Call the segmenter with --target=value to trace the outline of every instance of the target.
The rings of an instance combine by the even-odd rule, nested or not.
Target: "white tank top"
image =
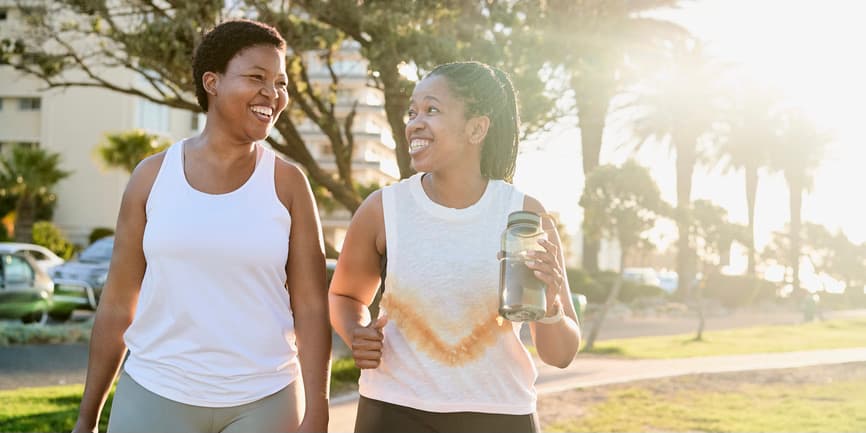
[[[432,412],[460,412],[464,411],[520,415],[534,413],[536,404],[535,382],[537,373],[530,355],[519,340],[519,324],[498,319],[498,290],[500,237],[509,213],[523,208],[524,195],[504,181],[490,180],[480,201],[465,209],[446,208],[430,200],[421,186],[421,173],[383,189],[382,195],[387,249],[387,274],[381,312],[390,318],[384,329],[385,341],[381,363],[376,369],[361,370],[360,393],[369,398]]]
[[[126,372],[143,387],[163,397],[186,404],[209,407],[225,407],[245,404],[275,393],[295,380],[299,372],[289,294],[285,285],[291,218],[276,194],[274,178],[275,154],[265,148],[251,176],[239,189],[223,194],[208,194],[194,189],[187,183],[183,167],[183,144],[182,140],[168,149],[147,201],[143,248],[147,264],[134,319],[123,337],[131,353],[125,365]]]

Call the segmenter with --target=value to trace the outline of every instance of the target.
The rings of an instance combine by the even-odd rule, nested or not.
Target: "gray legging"
[[[123,372],[119,380],[112,406],[108,428],[110,433],[139,432],[221,432],[225,433],[242,432],[292,432],[297,430],[304,408],[303,390],[297,380],[280,391],[257,401],[239,406],[214,408],[188,405],[164,398],[144,388]]]

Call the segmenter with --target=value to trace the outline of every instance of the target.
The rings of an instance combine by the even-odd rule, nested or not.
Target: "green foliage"
[[[88,245],[94,243],[96,240],[113,235],[115,233],[114,229],[105,227],[95,227],[91,232],[88,237]]]
[[[16,146],[10,154],[0,155],[0,196],[9,195],[17,197],[15,227],[15,240],[23,242],[30,242],[32,235],[32,226],[36,216],[39,212],[38,206],[52,206],[56,198],[52,191],[53,187],[62,180],[69,176],[71,172],[60,169],[60,155],[43,149]]]
[[[582,294],[586,296],[588,302],[599,304],[604,303],[613,287],[618,276],[617,272],[603,271],[589,273],[579,268],[567,268],[567,275],[570,287],[572,292]],[[643,297],[653,297],[666,296],[666,294],[660,287],[644,284],[640,284],[630,281],[623,281],[621,290],[617,300],[627,303]]]
[[[690,211],[691,233],[694,243],[697,247],[698,256],[706,263],[713,267],[727,264],[731,246],[734,241],[744,243],[748,235],[746,228],[739,224],[731,223],[728,219],[727,210],[707,200],[697,200],[692,203]]]
[[[109,168],[119,168],[130,174],[142,160],[152,155],[163,151],[169,147],[171,143],[166,138],[138,129],[129,131],[118,133],[110,133],[105,135],[105,141],[97,146],[96,152],[102,162]]]
[[[9,194],[28,197],[39,194],[47,194],[49,189],[68,176],[72,173],[61,169],[60,168],[60,154],[51,152],[40,148],[32,148],[20,146],[15,146],[10,154],[0,155],[0,186]]]
[[[360,377],[360,369],[356,366],[353,358],[349,357],[347,358],[339,358],[332,361],[331,366],[331,393],[338,394],[347,390],[355,388]]]
[[[228,4],[212,0],[197,2],[121,2],[65,0],[45,3],[43,7],[30,9],[26,17],[28,27],[3,43],[0,60],[54,88],[85,83],[140,97],[175,108],[198,112],[189,60],[203,33],[228,17],[244,16],[273,24],[288,41],[287,71],[290,106],[274,127],[279,131],[268,139],[273,148],[302,165],[311,178],[329,192],[333,201],[353,212],[362,201],[361,191],[354,189],[352,163],[354,144],[352,105],[337,99],[338,92],[347,88],[341,80],[361,78],[382,94],[402,176],[411,175],[403,118],[414,83],[400,72],[414,68],[421,74],[437,64],[466,58],[484,61],[511,73],[515,86],[521,94],[521,111],[526,133],[551,123],[555,99],[539,71],[553,67],[546,51],[537,48],[545,39],[530,21],[539,8],[527,2],[369,2],[306,0],[278,3],[247,0]],[[301,123],[313,124],[326,136],[335,157],[336,173],[319,165],[299,131]],[[139,79],[116,81],[114,75],[96,73],[107,68],[125,68]],[[74,82],[69,82],[65,71],[76,71]],[[133,164],[124,159],[122,166],[130,168]],[[347,70],[356,64],[361,70]]]
[[[755,305],[767,301],[775,300],[779,288],[777,284],[762,279],[746,276],[734,276],[715,273],[706,276],[703,298],[718,300],[724,307],[733,308]]]
[[[650,244],[645,235],[655,224],[659,217],[669,213],[667,204],[661,199],[659,188],[647,170],[631,159],[621,166],[606,165],[598,167],[587,177],[584,191],[579,204],[585,209],[583,226],[586,236],[599,241],[604,238],[617,240],[624,255],[636,247],[645,247]]]
[[[33,243],[46,247],[62,258],[68,260],[75,253],[76,247],[66,237],[61,230],[52,223],[47,221],[40,221],[33,224]]]
[[[89,341],[92,327],[92,321],[80,323],[72,323],[68,322],[63,324],[41,325],[26,324],[14,322],[8,322],[0,323],[0,347],[12,345],[39,344],[56,344],[81,343]]]

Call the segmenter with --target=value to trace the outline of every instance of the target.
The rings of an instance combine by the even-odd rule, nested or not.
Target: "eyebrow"
[[[433,100],[433,101],[441,103],[441,100],[440,100],[434,96],[428,95],[421,99],[426,100]],[[416,101],[412,98],[411,97],[409,103],[413,103]]]

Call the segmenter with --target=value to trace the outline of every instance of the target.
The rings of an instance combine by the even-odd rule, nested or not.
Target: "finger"
[[[367,350],[369,351],[361,350],[353,350],[353,357],[356,361],[363,360],[380,360],[382,355],[381,351]]]
[[[534,261],[539,261],[547,264],[552,267],[558,267],[558,262],[555,257],[551,254],[546,252],[536,251],[532,251],[529,257]]]
[[[353,333],[353,342],[357,340],[363,340],[382,341],[384,337],[381,331],[377,329],[369,327],[365,327],[363,328],[356,328]]]
[[[380,362],[379,360],[355,360],[355,362],[356,366],[360,369],[373,369],[377,368]]]
[[[383,348],[383,344],[381,340],[377,341],[373,340],[354,340],[352,343],[352,350],[380,350]]]
[[[538,242],[547,252],[554,256],[558,256],[558,249],[556,245],[550,241],[546,239],[539,239]]]
[[[548,289],[558,289],[558,285],[557,280],[552,274],[536,270],[533,271],[534,275],[546,285]]]
[[[359,359],[378,359],[382,357],[382,352],[378,350],[353,350],[352,353],[354,358]]]
[[[383,315],[379,317],[378,317],[376,321],[369,326],[370,327],[375,329],[380,330],[387,324],[388,320],[388,319],[387,315]]]

